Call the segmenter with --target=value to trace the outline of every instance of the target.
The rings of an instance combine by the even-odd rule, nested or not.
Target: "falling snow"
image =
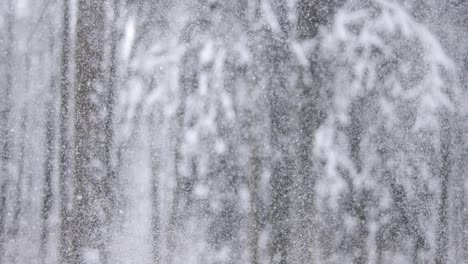
[[[68,263],[73,264],[147,263],[160,264],[208,264],[399,263],[464,263],[468,262],[468,1],[464,0],[66,0],[4,0],[0,2],[0,264]]]

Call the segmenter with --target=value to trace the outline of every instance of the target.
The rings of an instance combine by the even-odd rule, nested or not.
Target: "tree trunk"
[[[76,60],[74,133],[74,180],[73,245],[76,249],[76,255],[72,263],[84,263],[86,255],[98,255],[101,263],[106,263],[108,255],[105,248],[108,226],[107,216],[100,215],[100,210],[107,211],[101,194],[106,193],[106,186],[102,183],[107,179],[105,141],[106,135],[106,122],[100,115],[103,105],[102,96],[105,83],[103,71],[104,47],[104,21],[105,17],[104,10],[104,1],[98,0],[78,0],[78,17],[76,31]]]
[[[24,104],[21,111],[21,115],[20,132],[19,130],[20,138],[19,146],[18,169],[18,177],[16,185],[15,193],[15,200],[14,211],[11,230],[12,228],[12,240],[18,240],[20,228],[22,214],[24,209],[23,210],[22,196],[23,190],[22,186],[25,178],[26,155],[27,133],[28,108]],[[25,65],[26,72],[25,76],[26,94],[31,87],[31,55],[27,54],[25,60]],[[19,243],[15,243],[14,248],[14,256],[18,255],[20,251],[19,247],[20,247]],[[13,263],[16,263],[16,258],[12,258]]]
[[[269,59],[272,64],[272,78],[269,84],[271,90],[268,93],[270,104],[271,132],[272,160],[271,190],[270,221],[272,228],[270,246],[271,262],[274,263],[284,264],[288,263],[288,252],[290,249],[290,231],[291,227],[289,222],[291,201],[290,192],[294,175],[294,164],[293,154],[290,150],[289,142],[285,140],[292,135],[291,130],[291,114],[292,106],[288,92],[288,87],[285,70],[288,66],[289,55],[286,46],[285,39],[278,40],[270,38],[271,43]]]
[[[46,118],[45,137],[45,147],[44,170],[44,176],[42,196],[42,210],[41,214],[42,220],[40,250],[41,260],[43,264],[47,264],[47,245],[49,238],[49,221],[53,202],[52,179],[54,170],[56,130],[56,106],[55,102],[57,98],[57,83],[55,82],[55,78],[52,78],[48,94],[48,99],[46,102],[46,110],[45,114]],[[50,45],[50,55],[53,55],[53,45]],[[52,39],[53,42],[56,39]]]
[[[191,63],[190,62],[190,55],[184,58],[184,69],[180,87],[181,91],[179,95],[179,104],[176,115],[176,123],[175,125],[178,130],[176,134],[174,154],[175,154],[174,161],[174,176],[176,185],[173,194],[173,199],[170,214],[168,234],[168,263],[172,264],[174,260],[174,255],[177,249],[177,235],[180,231],[181,225],[181,215],[186,209],[186,199],[188,195],[188,181],[190,180],[181,173],[181,165],[183,157],[181,148],[185,137],[185,125],[184,125],[186,106],[186,99],[188,95],[188,89],[196,86],[198,81],[196,75],[190,67],[196,65]]]
[[[46,135],[45,146],[44,177],[42,199],[43,197],[42,206],[42,219],[41,244],[40,251],[41,255],[42,263],[47,263],[47,245],[49,233],[49,221],[52,205],[53,200],[52,185],[52,176],[54,167],[55,131],[55,110],[54,97],[55,93],[51,93],[50,98],[47,103],[46,118],[46,126],[45,130]],[[54,84],[52,84],[51,90],[55,91]]]
[[[463,259],[468,259],[468,210],[465,209],[468,208],[468,179],[465,177],[461,177],[463,178],[461,187],[462,189],[462,199],[461,208],[463,208],[462,215],[461,226],[463,231],[461,240],[463,245],[462,248]],[[468,175],[468,163],[465,161],[468,160],[468,112],[463,114],[464,120],[462,125],[462,140],[461,138],[462,143],[461,145],[463,149],[462,151],[461,164],[462,168],[461,169],[462,175]],[[468,65],[466,65],[467,71],[468,69]]]
[[[260,264],[259,253],[259,236],[260,232],[259,221],[260,221],[259,214],[260,201],[259,192],[259,188],[261,173],[261,161],[258,144],[252,140],[251,145],[252,146],[250,162],[251,171],[248,183],[250,198],[249,225],[248,233],[249,235],[249,247],[251,262],[253,264]]]
[[[449,185],[449,179],[451,171],[452,162],[451,161],[451,120],[447,113],[443,114],[441,126],[440,159],[440,200],[438,210],[438,222],[436,242],[436,253],[435,260],[436,264],[443,264],[448,262],[448,243],[449,245],[448,234],[449,229],[448,226],[448,206],[449,195],[448,191]]]
[[[151,224],[152,238],[152,244],[153,264],[159,264],[161,261],[161,256],[160,252],[161,248],[160,241],[160,216],[159,181],[160,163],[161,159],[160,146],[158,146],[161,142],[156,140],[159,138],[156,136],[152,136],[150,146],[151,181],[152,179],[151,186],[152,208]],[[149,117],[150,134],[155,135],[159,132],[156,129],[156,124],[155,119],[157,114],[152,112],[152,113]],[[159,119],[156,121],[160,121]]]
[[[111,234],[110,229],[115,210],[116,200],[116,194],[114,191],[117,184],[117,172],[113,162],[114,152],[114,109],[116,94],[118,87],[118,67],[117,50],[119,38],[118,27],[117,23],[118,23],[120,17],[119,10],[119,0],[112,0],[111,4],[113,11],[113,18],[110,24],[110,53],[109,78],[107,84],[107,94],[105,94],[104,105],[106,110],[107,110],[104,122],[104,145],[103,143],[104,152],[102,155],[102,159],[105,173],[104,177],[101,181],[102,186],[100,196],[105,215],[103,225],[103,240],[100,244],[101,258],[101,263],[108,263],[110,254],[108,246],[111,239]]]
[[[9,0],[7,5],[6,24],[6,36],[5,40],[6,44],[6,49],[4,54],[5,70],[5,84],[3,92],[0,98],[0,120],[1,124],[0,128],[1,148],[0,195],[0,264],[2,261],[5,250],[6,233],[7,203],[11,174],[10,176],[10,169],[12,156],[11,143],[12,138],[10,125],[11,107],[12,109],[11,95],[13,87],[13,46],[14,36],[13,32],[14,14],[13,1]]]
[[[70,77],[69,62],[71,53],[70,42],[70,4],[69,0],[64,0],[63,5],[61,43],[60,81],[59,86],[60,99],[59,114],[59,150],[58,148],[59,162],[58,170],[59,178],[59,192],[60,214],[59,257],[61,263],[72,263],[77,254],[72,242],[71,204],[70,189],[71,164],[70,139],[70,113],[69,109],[70,99]]]
[[[369,235],[367,213],[365,203],[366,196],[362,193],[366,191],[361,188],[355,188],[353,180],[351,178],[349,182],[351,188],[350,190],[350,194],[352,198],[352,207],[353,213],[356,218],[358,223],[356,232],[358,234],[353,234],[356,239],[353,239],[351,247],[353,251],[353,263],[358,264],[364,264],[368,262],[367,244],[366,241]],[[359,98],[351,107],[351,120],[349,128],[347,132],[350,139],[350,155],[357,173],[361,173],[363,165],[361,155],[361,144],[365,123],[364,124],[365,117],[362,115],[361,110],[366,108],[366,101],[371,100],[371,98]]]
[[[298,220],[295,237],[299,240],[300,247],[298,250],[297,263],[307,260],[311,264],[313,261],[314,255],[315,241],[314,237],[317,231],[314,221],[315,213],[315,194],[314,192],[316,177],[313,170],[312,157],[314,135],[321,122],[319,99],[320,95],[320,80],[318,74],[318,64],[311,60],[309,60],[310,65],[308,69],[300,69],[301,73],[298,85],[301,94],[298,99],[300,100],[298,112],[299,118],[299,134],[298,147],[299,169],[298,173],[299,175],[297,200]],[[298,15],[297,28],[297,33],[299,40],[307,40],[315,37],[318,31],[319,24],[318,7],[318,1],[300,0],[297,4]]]

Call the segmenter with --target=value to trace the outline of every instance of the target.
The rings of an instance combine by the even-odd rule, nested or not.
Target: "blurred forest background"
[[[0,9],[0,263],[68,263],[72,264],[97,263],[201,263],[205,264],[264,263],[400,263],[467,263],[468,255],[468,0],[17,0],[1,0]]]

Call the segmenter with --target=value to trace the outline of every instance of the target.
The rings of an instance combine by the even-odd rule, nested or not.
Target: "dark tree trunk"
[[[1,264],[5,252],[6,230],[7,207],[8,193],[11,177],[9,169],[12,157],[11,142],[12,138],[11,133],[10,122],[11,110],[12,106],[11,95],[13,87],[13,46],[14,36],[13,32],[14,14],[13,1],[9,0],[7,5],[8,7],[6,11],[6,36],[5,40],[6,44],[6,49],[3,57],[5,64],[5,85],[0,98],[0,128],[1,150],[0,189],[0,262]]]
[[[468,210],[465,209],[468,208],[468,179],[465,177],[462,178],[463,185],[461,185],[462,191],[462,199],[461,208],[463,208],[461,219],[462,231],[463,229],[461,241],[463,245],[462,248],[463,259],[468,259]],[[461,160],[462,161],[461,165],[462,167],[461,169],[462,175],[468,175],[468,163],[465,161],[468,160],[468,113],[463,114],[464,120],[461,125],[463,130],[462,134],[461,145],[463,148],[463,152]],[[468,64],[466,68],[468,71]]]
[[[22,199],[23,189],[23,184],[26,174],[25,170],[26,164],[27,135],[27,131],[28,111],[27,105],[23,105],[21,112],[21,120],[19,133],[20,135],[19,149],[18,166],[18,178],[16,183],[15,196],[14,212],[12,221],[11,232],[12,237],[9,239],[15,240],[19,238],[20,225],[23,212],[23,203]],[[25,75],[26,93],[27,93],[31,87],[30,88],[31,79],[31,55],[25,55],[25,63],[26,77]],[[15,243],[15,249],[14,256],[17,256],[20,250],[19,249],[20,245],[17,243]],[[16,258],[12,258],[13,263],[16,263]]]
[[[45,154],[43,168],[44,175],[42,195],[42,199],[41,218],[42,222],[40,238],[40,251],[41,263],[46,264],[48,260],[47,257],[47,245],[49,240],[50,230],[50,217],[54,200],[54,196],[52,187],[54,170],[54,162],[55,162],[57,130],[56,126],[57,108],[56,100],[59,99],[58,94],[58,83],[55,78],[58,75],[52,74],[50,82],[50,86],[47,92],[47,99],[45,105],[46,110],[45,111],[46,120],[45,129],[45,142],[44,146]],[[53,37],[49,39],[49,56],[53,56],[55,46],[54,43],[57,39]]]
[[[316,178],[313,169],[312,156],[314,135],[321,122],[320,109],[320,79],[318,69],[318,65],[311,58],[309,68],[300,69],[301,73],[298,86],[300,92],[298,113],[299,123],[298,156],[298,174],[299,174],[297,199],[298,221],[296,229],[295,239],[300,240],[298,250],[297,263],[307,259],[311,264],[314,257],[314,247],[316,246],[314,237],[317,231],[314,224],[315,210],[315,195],[314,191]],[[297,35],[300,40],[304,40],[314,38],[317,34],[319,25],[318,6],[318,1],[300,0],[297,4],[298,17],[297,26]]]
[[[250,175],[248,183],[249,188],[250,200],[249,223],[249,227],[248,231],[249,237],[249,247],[251,262],[253,264],[260,264],[259,247],[259,240],[260,230],[259,223],[260,219],[259,214],[260,205],[259,188],[261,173],[261,161],[259,147],[255,140],[251,140],[251,146],[252,146],[250,162]]]
[[[160,138],[156,136],[152,136],[150,144],[150,155],[151,177],[151,186],[152,208],[151,222],[152,246],[153,263],[157,264],[161,263],[161,253],[160,255],[161,248],[160,239],[161,235],[160,234],[161,218],[160,214],[159,183],[159,178],[161,155],[160,151],[161,151],[159,144],[162,143],[156,139]],[[149,121],[150,133],[154,135],[161,132],[156,131],[156,123],[160,124],[159,119],[155,120],[156,116],[160,116],[156,113],[152,113],[149,117]]]
[[[107,191],[106,186],[103,182],[107,180],[106,157],[105,140],[108,136],[106,129],[107,122],[100,113],[105,103],[106,90],[102,91],[106,83],[103,72],[105,19],[104,8],[104,1],[98,0],[79,0],[77,13],[76,42],[75,112],[74,119],[74,170],[73,229],[73,246],[77,251],[72,263],[83,263],[85,251],[99,252],[100,263],[106,263],[108,259],[108,253],[106,249],[109,222],[106,215],[102,216],[99,211],[106,211],[107,200],[103,196]]]
[[[61,263],[73,263],[73,260],[76,256],[76,250],[73,246],[72,241],[71,206],[72,201],[70,195],[71,195],[70,188],[71,167],[70,136],[70,113],[69,109],[70,101],[70,61],[71,56],[70,29],[70,4],[69,0],[65,0],[63,3],[61,42],[59,95],[60,100],[59,109],[59,146],[58,150],[59,162],[58,166],[59,182],[60,225],[59,246],[59,258]]]
[[[279,33],[270,32],[267,41],[268,45],[266,54],[268,62],[271,66],[271,79],[269,83],[268,99],[270,104],[271,136],[272,155],[271,164],[272,175],[271,176],[271,192],[270,221],[272,228],[271,234],[270,249],[271,262],[282,264],[288,263],[288,255],[290,248],[290,242],[291,228],[289,219],[291,202],[290,192],[294,175],[294,160],[292,151],[288,141],[292,135],[292,103],[288,89],[287,76],[287,71],[289,68],[289,53],[286,41],[288,30],[285,6],[280,5],[276,7],[278,19],[281,23],[283,32]]]
[[[181,221],[182,214],[187,212],[187,201],[191,187],[190,187],[192,179],[181,173],[181,167],[183,158],[181,149],[185,135],[185,123],[186,99],[188,96],[189,89],[194,89],[197,87],[198,83],[197,75],[192,68],[196,65],[195,62],[199,57],[189,53],[184,59],[183,74],[180,87],[181,91],[179,95],[180,100],[177,112],[176,123],[175,125],[177,128],[174,150],[175,154],[174,161],[174,175],[176,184],[173,196],[172,207],[171,205],[170,214],[168,236],[168,263],[171,264],[174,260],[174,255],[177,249],[177,234],[181,232],[182,225]]]
[[[358,264],[364,264],[368,262],[368,258],[367,245],[366,241],[369,235],[367,214],[365,197],[364,192],[366,191],[361,188],[355,188],[352,186],[350,193],[352,200],[352,205],[353,215],[357,218],[358,224],[356,232],[354,235],[355,239],[353,239],[351,247],[353,251],[353,263]],[[365,118],[361,113],[361,109],[365,109],[367,107],[366,102],[372,98],[361,98],[352,105],[351,114],[350,112],[351,120],[349,130],[347,131],[350,138],[350,155],[357,173],[361,173],[362,170],[361,145],[365,123]],[[354,183],[351,178],[348,184],[353,185]]]
[[[448,190],[449,186],[449,180],[452,166],[451,157],[451,121],[448,113],[444,113],[441,124],[440,157],[440,200],[438,208],[438,221],[436,243],[436,253],[435,260],[436,264],[443,264],[448,262],[448,246],[449,242],[448,238],[449,224],[448,218],[449,204],[448,205],[449,198],[449,194]]]
[[[256,106],[251,106],[245,110],[246,124],[245,126],[249,131],[248,135],[246,139],[250,147],[250,151],[248,177],[248,185],[250,201],[248,216],[248,233],[250,258],[251,264],[257,264],[261,263],[260,240],[260,236],[262,229],[262,203],[260,191],[264,160],[264,155],[262,151],[262,139],[258,132],[264,130],[261,126],[264,113],[260,112]],[[256,88],[260,83],[256,80],[261,80],[261,60],[256,58],[252,68],[257,70],[247,73],[246,80],[252,80],[249,84],[249,98],[257,103],[261,101],[265,106],[265,102],[261,99]],[[253,49],[257,43],[251,43]],[[261,57],[261,54],[256,55],[256,57]]]
[[[114,107],[119,84],[118,71],[118,60],[117,55],[119,39],[118,24],[120,18],[119,7],[120,0],[113,0],[110,2],[113,12],[113,18],[110,22],[110,39],[109,76],[107,82],[106,92],[103,104],[106,111],[106,115],[104,119],[104,125],[103,129],[104,137],[102,160],[104,168],[104,173],[103,178],[100,183],[102,185],[100,189],[100,201],[104,211],[102,238],[99,246],[101,254],[101,263],[108,263],[110,254],[108,245],[111,240],[111,226],[117,203],[117,199],[115,191],[118,185],[117,178],[118,172],[114,164],[113,160],[115,152],[114,143]]]
[[[52,184],[52,177],[54,169],[55,137],[55,106],[54,102],[55,96],[55,84],[51,84],[51,89],[52,93],[49,94],[49,99],[47,103],[45,137],[45,149],[44,172],[44,176],[42,198],[42,218],[41,245],[40,250],[42,263],[47,263],[46,257],[47,255],[47,245],[49,233],[49,220],[53,201]]]

